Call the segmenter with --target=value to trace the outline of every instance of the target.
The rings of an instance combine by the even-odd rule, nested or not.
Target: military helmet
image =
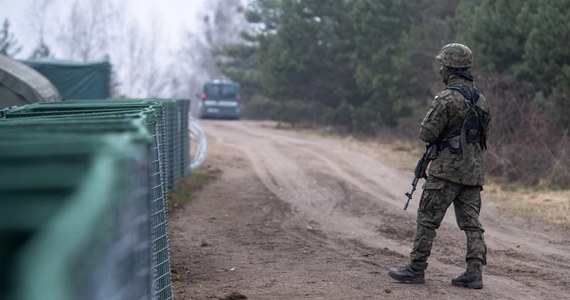
[[[436,61],[437,60],[442,63],[444,67],[459,68],[468,68],[472,67],[473,63],[473,58],[472,51],[466,46],[462,44],[456,43],[452,43],[444,46],[436,57]]]

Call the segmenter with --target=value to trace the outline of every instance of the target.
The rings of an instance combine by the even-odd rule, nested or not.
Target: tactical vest
[[[455,90],[462,94],[469,102],[469,109],[463,120],[461,127],[454,131],[441,141],[437,143],[438,147],[438,150],[449,149],[451,153],[462,153],[462,149],[461,145],[468,144],[479,144],[482,150],[486,150],[486,131],[485,127],[487,114],[483,109],[476,105],[480,97],[480,93],[475,87],[471,88],[467,85],[463,83],[459,83],[448,87],[447,89]]]

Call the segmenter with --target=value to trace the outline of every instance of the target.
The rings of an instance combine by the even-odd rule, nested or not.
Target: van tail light
[[[202,92],[204,93],[201,93],[201,99],[204,100],[208,97],[207,96],[206,93]]]
[[[236,100],[239,102],[241,98],[240,95],[236,95]]]

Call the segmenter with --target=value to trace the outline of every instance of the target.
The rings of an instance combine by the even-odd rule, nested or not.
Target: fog
[[[178,0],[77,0],[73,1],[59,0],[22,0],[16,1],[0,0],[0,20],[9,20],[10,30],[22,50],[12,56],[18,59],[27,59],[32,57],[40,45],[45,45],[49,52],[48,58],[75,61],[87,61],[110,60],[113,70],[114,96],[127,97],[174,97],[189,98],[195,91],[200,82],[209,78],[222,76],[216,66],[215,59],[211,54],[214,49],[222,47],[225,42],[235,40],[245,23],[238,7],[243,6],[245,1],[238,0],[222,1],[194,0],[190,1]],[[206,38],[207,33],[214,36],[224,35],[224,38]],[[233,29],[230,33],[223,30],[229,23]]]

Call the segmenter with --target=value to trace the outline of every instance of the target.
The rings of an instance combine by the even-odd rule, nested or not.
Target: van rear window
[[[204,91],[208,97],[218,97],[220,93],[219,85],[206,85]]]
[[[238,90],[236,86],[230,85],[222,85],[221,93],[223,97],[228,98],[234,98],[237,96],[238,92]]]
[[[204,91],[209,98],[224,98],[228,99],[230,98],[234,98],[238,95],[239,91],[238,87],[235,85],[215,84],[205,85]]]

